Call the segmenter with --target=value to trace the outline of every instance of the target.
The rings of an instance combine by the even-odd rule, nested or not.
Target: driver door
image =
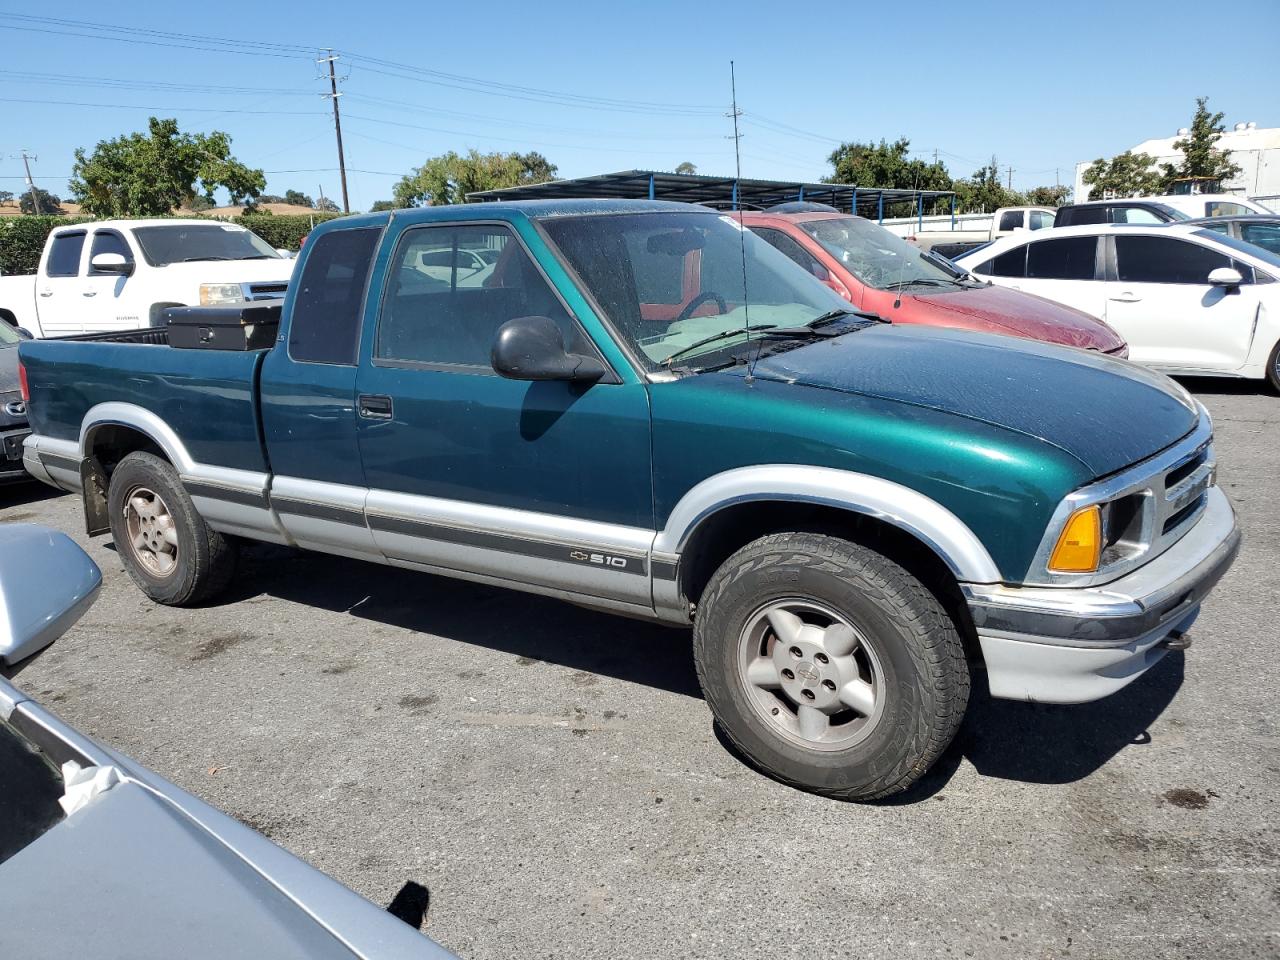
[[[357,435],[368,495],[365,513],[377,547],[390,560],[526,583],[630,603],[650,604],[647,551],[654,532],[647,387],[629,370],[592,384],[505,380],[492,369],[489,354],[501,324],[521,316],[545,315],[557,322],[569,351],[600,355],[520,239],[505,223],[410,226],[400,234],[388,264],[377,323],[366,332],[365,357],[357,378]],[[497,256],[485,270],[471,270],[469,250]]]

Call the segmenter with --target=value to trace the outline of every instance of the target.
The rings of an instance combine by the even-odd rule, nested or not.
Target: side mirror
[[[26,340],[34,339],[34,336],[27,328],[19,326],[14,329],[21,339]]]
[[[101,253],[93,256],[90,262],[92,272],[128,276],[134,272],[134,263],[118,253]]]
[[[505,378],[528,381],[556,380],[582,382],[596,382],[605,375],[605,367],[596,358],[569,353],[566,349],[560,329],[554,321],[544,316],[526,316],[507,321],[499,330],[491,351],[491,363],[495,371]]]
[[[1208,277],[1208,283],[1212,285],[1227,288],[1237,287],[1244,283],[1244,278],[1238,270],[1228,267],[1220,267],[1211,271]]]
[[[11,523],[0,526],[0,664],[11,665],[36,653],[68,630],[92,606],[102,582],[101,572],[89,556],[65,534],[34,524]]]

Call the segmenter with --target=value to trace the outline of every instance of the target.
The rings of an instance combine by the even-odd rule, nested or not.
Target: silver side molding
[[[873,476],[829,468],[783,464],[737,468],[709,477],[688,491],[674,507],[663,530],[654,538],[653,551],[678,556],[701,521],[723,508],[744,502],[785,500],[821,504],[872,516],[906,530],[933,548],[961,582],[992,583],[1001,581],[1000,571],[979,539],[959,518],[937,502],[905,486]]]

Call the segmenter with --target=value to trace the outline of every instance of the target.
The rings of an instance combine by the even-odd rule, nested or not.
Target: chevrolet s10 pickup
[[[40,480],[83,495],[89,533],[111,532],[130,576],[157,603],[204,603],[229,582],[243,537],[552,595],[576,603],[692,629],[696,664],[707,702],[725,734],[757,767],[786,783],[842,799],[874,800],[908,788],[940,756],[961,724],[977,668],[995,697],[1054,703],[1087,702],[1116,692],[1187,640],[1187,630],[1240,545],[1233,510],[1216,483],[1211,423],[1205,409],[1169,379],[1094,352],[990,335],[887,324],[851,306],[731,217],[699,206],[639,201],[543,201],[428,208],[331,220],[310,234],[282,307],[189,309],[207,346],[220,346],[241,319],[253,330],[223,349],[182,349],[177,328],[89,341],[26,341],[19,349],[32,429],[24,463]]]

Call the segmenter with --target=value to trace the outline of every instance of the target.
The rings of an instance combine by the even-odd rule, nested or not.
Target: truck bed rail
[[[148,327],[138,329],[119,331],[105,331],[70,335],[48,339],[60,341],[81,341],[122,343],[156,345],[169,345],[169,330],[165,327]]]

